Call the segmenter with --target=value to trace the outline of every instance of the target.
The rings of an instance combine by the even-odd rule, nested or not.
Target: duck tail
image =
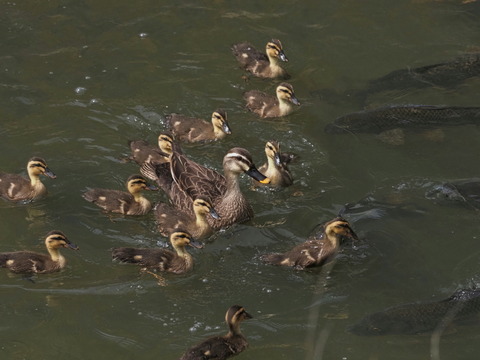
[[[268,264],[275,265],[279,265],[284,259],[284,255],[282,254],[276,253],[273,253],[269,254],[265,254],[260,257],[260,260],[265,263]]]

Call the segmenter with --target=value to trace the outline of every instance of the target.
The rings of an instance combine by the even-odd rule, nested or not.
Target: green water
[[[475,359],[479,350],[479,325],[460,326],[442,335],[439,347],[427,336],[360,337],[345,332],[346,327],[368,313],[401,303],[446,298],[458,288],[477,284],[480,258],[478,212],[463,206],[442,206],[425,197],[426,190],[445,180],[480,176],[478,128],[472,126],[444,129],[444,141],[430,141],[418,133],[407,137],[404,145],[392,146],[370,135],[326,135],[322,128],[344,113],[385,104],[435,104],[479,106],[480,79],[472,79],[455,88],[408,89],[371,96],[363,106],[347,97],[315,96],[366,86],[366,82],[398,69],[437,63],[480,48],[480,5],[452,1],[270,1],[23,1],[0,3],[0,170],[25,174],[26,161],[33,155],[44,157],[58,179],[44,179],[50,196],[28,205],[0,202],[0,251],[26,250],[45,251],[41,240],[48,231],[59,228],[82,249],[77,252],[64,251],[68,264],[63,272],[35,277],[34,282],[0,271],[0,355],[6,359],[177,359],[188,347],[209,336],[225,333],[224,313],[231,304],[242,304],[254,318],[241,326],[251,346],[237,359]],[[154,143],[167,113],[175,112],[206,118],[218,107],[226,109],[233,134],[220,143],[184,146],[186,153],[198,162],[219,170],[224,153],[233,146],[249,148],[258,167],[264,162],[264,143],[272,138],[280,141],[283,150],[299,154],[299,159],[291,168],[296,184],[280,192],[251,191],[248,178],[242,178],[242,186],[256,213],[255,220],[216,234],[202,251],[192,251],[196,262],[193,272],[180,276],[166,275],[168,286],[160,287],[150,275],[140,274],[137,267],[111,263],[111,247],[166,245],[157,232],[153,217],[109,217],[80,197],[87,187],[123,188],[126,177],[139,171],[136,164],[121,161],[129,154],[128,139],[144,139]],[[244,109],[241,93],[254,88],[273,93],[277,80],[244,79],[229,49],[232,43],[248,40],[261,49],[271,37],[280,38],[290,61],[285,65],[302,106],[285,119],[260,120]],[[348,244],[335,262],[324,268],[301,272],[263,265],[257,257],[266,252],[287,250],[307,238],[315,226],[336,216],[346,203],[355,203],[368,196],[378,201],[356,207],[344,214],[363,241],[355,246]],[[162,193],[148,194],[151,201],[166,201]]]

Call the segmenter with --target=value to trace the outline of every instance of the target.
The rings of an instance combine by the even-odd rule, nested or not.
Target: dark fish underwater
[[[459,180],[445,183],[434,187],[434,188],[426,192],[426,198],[437,201],[443,203],[452,203],[452,202],[466,205],[480,210],[480,178],[473,178],[471,179]]]
[[[379,93],[391,91],[400,91],[408,89],[418,89],[430,87],[452,88],[461,84],[467,80],[474,77],[480,76],[480,53],[470,53],[458,57],[450,61],[413,68],[400,69],[391,72],[379,78],[369,81],[364,89],[352,89],[342,94],[342,98],[357,99],[361,104],[365,104],[368,97]],[[332,97],[339,97],[340,94],[333,94],[325,89],[321,89],[312,92],[312,95],[325,98],[333,101]]]
[[[453,295],[446,299],[434,302],[414,303],[406,304],[388,308],[383,311],[368,315],[347,329],[350,333],[361,336],[396,335],[411,335],[431,332],[441,325],[446,325],[451,322],[470,319],[480,312],[480,289],[471,290],[469,289],[457,290]]]
[[[333,122],[326,125],[325,132],[330,134],[345,133],[368,133],[379,134],[385,131],[396,129],[419,129],[423,130],[449,126],[467,125],[470,124],[480,125],[480,107],[457,107],[426,105],[401,105],[399,106],[392,106],[369,110],[351,113],[338,118]]]

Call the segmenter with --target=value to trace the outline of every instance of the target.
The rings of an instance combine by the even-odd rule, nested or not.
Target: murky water
[[[326,135],[322,128],[342,114],[386,104],[431,104],[479,106],[480,78],[471,79],[454,88],[430,87],[371,94],[364,105],[349,97],[350,89],[361,89],[371,80],[398,69],[438,63],[480,48],[480,6],[476,2],[403,0],[394,2],[376,1],[144,1],[21,1],[0,3],[0,170],[21,173],[32,154],[44,157],[58,178],[45,180],[50,196],[27,206],[0,202],[1,252],[27,248],[43,252],[42,237],[51,229],[61,229],[82,249],[78,252],[64,251],[69,266],[60,273],[36,277],[34,282],[0,271],[1,302],[0,353],[3,359],[74,359],[176,359],[188,347],[206,337],[226,331],[223,320],[227,307],[238,302],[255,317],[241,326],[251,346],[239,359],[426,359],[474,359],[478,353],[479,325],[459,326],[441,336],[439,347],[430,336],[361,337],[347,333],[344,329],[368,313],[402,303],[446,298],[458,288],[477,285],[480,259],[478,211],[462,204],[445,205],[424,195],[445,180],[479,177],[479,129],[473,126],[447,128],[434,142],[419,134],[407,136],[404,144],[396,147],[368,134]],[[123,188],[126,177],[139,171],[137,165],[121,161],[129,152],[128,139],[155,141],[166,114],[176,112],[207,118],[216,107],[226,108],[233,134],[224,141],[212,144],[184,146],[188,156],[219,170],[224,152],[237,145],[250,149],[258,166],[264,162],[264,141],[277,138],[283,149],[300,155],[291,167],[296,184],[280,192],[252,191],[247,178],[242,185],[256,212],[255,220],[216,234],[202,251],[194,251],[195,271],[183,276],[166,276],[169,285],[161,288],[153,277],[140,273],[137,267],[111,263],[110,249],[117,246],[163,246],[166,241],[157,234],[153,217],[108,217],[79,196],[88,187]],[[241,93],[252,88],[273,92],[277,81],[254,79],[245,83],[229,48],[232,43],[247,40],[262,48],[271,37],[280,38],[290,61],[286,64],[301,107],[286,119],[260,120],[244,110]],[[324,268],[301,272],[263,265],[257,257],[264,252],[287,250],[305,239],[317,224],[334,218],[345,204],[350,204],[344,214],[363,240],[355,246],[348,244],[335,262]],[[166,201],[164,194],[147,194],[153,201]]]

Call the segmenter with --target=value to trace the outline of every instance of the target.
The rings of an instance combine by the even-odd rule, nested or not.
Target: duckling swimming
[[[44,159],[37,157],[33,157],[28,161],[27,168],[29,179],[24,178],[20,175],[14,174],[0,173],[0,196],[7,200],[13,201],[34,200],[46,194],[47,190],[45,186],[40,179],[40,175],[44,175],[54,179],[56,178],[55,174],[49,169]]]
[[[244,95],[247,109],[257,114],[262,118],[273,117],[279,117],[289,115],[293,110],[293,105],[299,106],[300,104],[294,93],[293,88],[289,83],[282,83],[276,87],[276,96],[269,95],[263,92],[256,90],[247,91]]]
[[[164,203],[159,203],[155,206],[154,211],[160,233],[164,236],[168,236],[175,229],[180,228],[184,229],[196,239],[200,240],[212,235],[213,230],[207,220],[207,217],[210,216],[214,219],[219,219],[219,216],[209,201],[204,196],[193,200],[193,209],[195,216],[193,217],[187,212],[180,209],[176,209]]]
[[[183,356],[178,360],[202,360],[209,359],[224,360],[230,357],[238,354],[245,350],[248,346],[248,342],[241,332],[240,327],[241,322],[253,318],[250,314],[246,312],[242,306],[236,305],[232,305],[227,311],[225,318],[229,331],[225,336],[220,336],[212,337],[197,345],[187,350]]]
[[[155,186],[149,185],[144,177],[140,175],[133,175],[128,178],[126,185],[129,193],[117,190],[95,188],[87,191],[82,195],[86,200],[95,204],[108,212],[118,213],[128,215],[146,215],[151,209],[151,202],[142,195],[142,190],[159,190]]]
[[[14,273],[49,273],[59,271],[64,268],[66,264],[66,260],[61,254],[59,250],[61,248],[69,248],[75,250],[79,249],[76,245],[72,244],[67,238],[63,232],[55,230],[56,231],[51,231],[46,235],[45,244],[48,251],[49,255],[27,251],[5,252],[0,254],[0,267],[6,268]]]
[[[210,123],[202,119],[195,118],[177,114],[171,114],[166,116],[167,125],[174,135],[179,141],[192,143],[194,142],[218,140],[225,138],[227,134],[231,134],[231,130],[227,121],[227,115],[225,111],[221,109],[217,109],[212,114]]]
[[[172,151],[172,145],[173,139],[170,135],[165,133],[161,133],[158,137],[158,147],[152,146],[142,139],[128,142],[132,152],[130,159],[141,165],[146,162],[150,162],[158,164],[168,162]]]
[[[175,252],[161,248],[130,248],[124,247],[112,249],[112,258],[127,263],[132,263],[151,268],[154,268],[164,272],[169,272],[177,274],[183,274],[193,268],[193,258],[186,249],[186,245],[199,248],[203,246],[193,239],[189,233],[180,230],[176,230],[170,234],[169,238]]]
[[[240,189],[239,177],[243,172],[260,182],[267,183],[271,181],[258,171],[253,162],[251,155],[245,148],[231,148],[223,159],[224,176],[213,170],[205,167],[191,160],[185,155],[176,151],[174,146],[169,169],[165,166],[142,166],[142,172],[150,178],[157,177],[157,183],[167,194],[176,209],[184,209],[193,217],[192,200],[203,196],[210,199],[213,206],[219,215],[219,219],[208,218],[211,227],[216,230],[238,223],[250,220],[253,216],[253,210]]]
[[[288,60],[283,50],[281,42],[277,39],[273,39],[266,44],[266,53],[263,53],[254,48],[250,43],[246,42],[236,44],[232,46],[232,51],[238,62],[240,63],[241,67],[255,76],[263,78],[275,78],[280,77],[286,79],[290,77],[285,70],[280,66],[280,62],[287,62]]]
[[[268,186],[277,187],[286,187],[293,184],[293,179],[287,165],[293,155],[280,152],[280,147],[278,142],[271,140],[266,143],[265,147],[265,151],[267,158],[267,163],[263,164],[259,169],[259,171],[270,179]],[[264,185],[254,180],[255,186]]]
[[[342,218],[338,217],[328,222],[324,225],[324,229],[321,233],[317,233],[312,236],[305,242],[296,246],[289,251],[283,254],[268,254],[261,256],[261,260],[267,264],[289,266],[296,268],[294,269],[302,270],[308,267],[319,266],[323,265],[333,259],[333,258],[338,251],[344,239],[347,238],[358,240],[357,236],[350,226],[348,222]]]

